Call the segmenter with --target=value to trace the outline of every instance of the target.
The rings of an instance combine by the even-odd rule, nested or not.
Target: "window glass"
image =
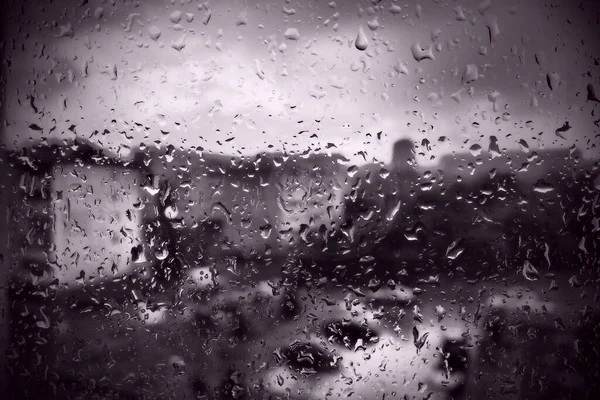
[[[598,399],[600,206],[597,26],[600,8],[594,1],[540,0],[209,0],[4,0],[1,9],[0,184],[0,389],[10,399],[410,399]]]

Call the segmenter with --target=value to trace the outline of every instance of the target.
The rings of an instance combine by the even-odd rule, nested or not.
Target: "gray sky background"
[[[600,89],[597,73],[598,7],[594,1],[445,1],[429,0],[396,2],[378,1],[158,1],[123,2],[95,0],[22,2],[13,1],[4,11],[6,55],[12,66],[7,71],[4,142],[8,148],[21,147],[42,137],[71,138],[76,134],[88,139],[93,131],[111,130],[109,135],[94,135],[89,139],[125,156],[126,148],[157,141],[187,148],[194,146],[226,154],[250,154],[267,150],[305,151],[331,148],[358,162],[364,158],[389,162],[392,142],[399,138],[428,139],[432,146],[425,159],[452,151],[465,151],[475,142],[487,149],[490,134],[498,137],[501,148],[516,148],[522,138],[531,146],[566,147],[576,144],[589,156],[597,155],[598,129],[591,114],[598,103],[587,101],[586,85],[591,83]],[[431,46],[435,59],[416,60],[410,47],[417,44],[424,48]],[[468,64],[477,65],[478,79],[468,84],[461,81]],[[353,45],[361,26],[369,42],[366,51],[360,51]],[[567,120],[572,127],[561,140],[554,132]],[[156,28],[162,33],[156,41],[151,37]],[[28,128],[31,123],[43,128],[42,132]],[[551,91],[547,81],[550,72],[554,87]],[[27,98],[34,95],[35,112]],[[177,23],[175,11],[181,11],[181,20]],[[489,97],[498,96],[494,106]],[[440,135],[449,139],[439,144]],[[381,141],[375,134],[383,130]]]

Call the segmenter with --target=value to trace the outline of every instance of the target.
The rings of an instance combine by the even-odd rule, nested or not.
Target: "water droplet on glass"
[[[299,32],[297,28],[287,28],[285,32],[284,31],[284,36],[287,40],[291,40],[295,41],[299,40],[300,36]]]
[[[67,37],[69,38],[73,38],[75,34],[74,30],[70,22],[65,25],[60,25],[59,28],[59,32],[56,36],[59,38]]]
[[[547,193],[552,191],[555,189],[554,186],[546,182],[542,179],[540,179],[533,185],[533,189],[535,192],[542,193]]]
[[[446,313],[446,311],[444,307],[440,305],[437,305],[434,311],[437,317],[439,323],[444,317]]]
[[[149,35],[152,40],[157,41],[160,37],[162,33],[160,29],[155,25],[151,25],[148,29]]]
[[[235,25],[238,26],[247,25],[248,21],[247,13],[245,11],[241,11],[236,18]]]
[[[489,44],[494,43],[500,32],[497,19],[493,18],[487,25],[488,31]]]
[[[168,362],[169,365],[173,368],[175,375],[180,375],[185,374],[186,364],[184,360],[181,356],[176,355],[172,355],[174,356],[169,357]]]
[[[285,381],[282,375],[281,374],[277,374],[276,377],[277,384],[280,386],[283,386],[285,382]]]
[[[455,18],[456,20],[461,22],[466,20],[466,15],[465,17],[464,9],[460,5],[456,7],[452,10],[455,12]]]
[[[265,224],[259,228],[262,238],[267,239],[271,234],[272,230],[272,226],[269,224]]]
[[[488,152],[491,154],[492,158],[496,158],[502,156],[502,151],[501,153],[499,146],[497,137],[492,135],[489,139],[489,143]]]
[[[386,216],[386,219],[389,221],[393,221],[396,215],[399,211],[401,207],[401,200],[398,200],[398,201],[394,207],[390,210]]]
[[[209,21],[210,22],[212,15],[212,14],[211,10],[207,10],[204,15],[202,21],[203,25],[208,25]]]
[[[524,139],[520,139],[518,143],[523,151],[526,152],[530,151],[529,150],[529,146],[527,142]]]
[[[600,191],[600,175],[599,175],[595,178],[594,183],[594,188],[599,191]]]
[[[549,72],[551,73],[548,73],[546,78],[548,87],[549,87],[551,91],[554,91],[558,86],[560,82],[560,77],[558,73],[554,72]]]
[[[161,261],[166,259],[169,253],[167,249],[163,248],[155,251],[155,256],[158,260],[162,260]]]
[[[257,58],[254,62],[254,66],[256,75],[262,80],[264,80],[266,76],[264,70],[263,72],[261,64],[260,62]]]
[[[418,42],[411,45],[411,51],[413,56],[416,61],[420,62],[426,59],[432,60],[436,60],[433,54],[432,46],[431,45],[423,49]]]
[[[531,95],[530,102],[530,107],[535,108],[539,107],[539,101],[536,95]]]
[[[586,254],[587,254],[587,250],[585,244],[585,237],[582,237],[580,240],[578,247],[578,248]]]
[[[402,11],[402,10],[401,6],[397,4],[392,4],[394,5],[390,6],[389,11],[391,14],[396,15],[400,14]]]
[[[499,98],[500,97],[500,93],[498,91],[494,91],[488,94],[488,100],[493,103],[495,104]]]
[[[409,75],[409,71],[406,66],[399,61],[397,61],[397,62],[393,67],[394,69],[398,74]]]
[[[465,249],[462,245],[462,239],[458,239],[451,243],[448,247],[446,251],[446,257],[449,259],[454,260],[457,258],[463,253]]]
[[[571,128],[569,121],[566,121],[562,126],[555,130],[555,134],[559,137],[566,140],[566,138],[563,134],[570,130]]]
[[[40,314],[41,314],[43,319],[41,320],[36,321],[36,326],[43,329],[49,329],[51,325],[50,322],[49,318],[47,317],[42,308],[40,310]]]
[[[420,5],[416,5],[415,12],[416,17],[419,19],[423,18],[422,17],[422,7]]]
[[[591,83],[589,83],[586,88],[587,92],[587,96],[586,101],[589,101],[596,102],[600,103],[600,99],[598,99],[594,85]]]
[[[377,17],[374,17],[373,19],[367,22],[367,25],[370,30],[375,31],[378,29],[379,29],[380,25]]]
[[[338,89],[342,89],[347,86],[348,79],[337,76],[331,76],[327,79],[330,86],[335,88]]]
[[[173,219],[177,218],[178,214],[178,211],[176,207],[174,206],[169,206],[165,208],[164,215],[169,219]]]
[[[461,101],[461,95],[463,91],[463,89],[459,89],[459,90],[451,94],[450,97],[452,99],[457,103],[460,103]]]
[[[479,13],[483,16],[490,9],[492,5],[492,1],[490,0],[482,0],[478,6],[478,9]]]
[[[177,10],[175,10],[169,15],[169,19],[172,23],[176,24],[180,22],[182,18],[183,15],[181,11]]]
[[[172,42],[171,47],[176,50],[179,51],[181,51],[186,45],[184,39],[184,37],[182,37],[177,40]]]
[[[211,209],[213,210],[213,214],[216,210],[217,211],[226,217],[228,222],[231,223],[232,221],[232,214],[222,202],[219,201],[212,204]]]
[[[469,149],[470,153],[475,157],[478,157],[482,152],[482,147],[478,144],[473,144]]]
[[[462,78],[462,84],[469,84],[475,81],[479,78],[478,67],[474,64],[468,64],[465,68]]]
[[[532,281],[536,281],[540,278],[539,273],[535,267],[527,260],[526,260],[523,267],[522,272],[523,275],[527,280]]]
[[[417,327],[415,326],[414,326],[412,331],[413,335],[413,343],[416,348],[418,354],[422,348],[425,344],[429,335],[429,333],[427,332],[421,336]]]
[[[541,66],[544,64],[545,64],[546,59],[545,54],[544,52],[539,52],[535,54],[535,60],[537,64]]]
[[[355,42],[355,46],[358,50],[363,51],[367,49],[368,45],[368,40],[366,35],[362,27],[363,26],[359,26],[356,39]]]

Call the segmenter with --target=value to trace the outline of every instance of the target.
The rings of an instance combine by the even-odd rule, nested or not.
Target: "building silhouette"
[[[401,171],[407,170],[411,168],[415,163],[414,159],[415,151],[415,147],[413,141],[407,138],[403,138],[395,142],[393,146],[393,152],[391,165],[394,170]]]

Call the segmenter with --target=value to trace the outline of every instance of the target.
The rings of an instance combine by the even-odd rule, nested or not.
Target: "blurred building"
[[[72,285],[78,280],[84,281],[105,276],[115,277],[132,271],[135,262],[141,261],[143,254],[136,249],[144,244],[143,220],[145,214],[151,210],[142,194],[143,177],[138,167],[126,164],[104,153],[102,149],[81,141],[65,145],[42,145],[31,147],[13,155],[14,164],[19,174],[17,191],[18,201],[10,207],[10,231],[12,235],[12,246],[20,252],[20,266],[17,273],[22,279],[31,279],[30,273],[36,279],[51,281],[57,279],[59,285]]]
[[[272,188],[269,184],[272,165],[259,157],[253,159],[177,149],[169,145],[169,148],[147,151],[148,162],[157,190],[155,194],[158,198],[172,236],[171,241],[178,244],[170,250],[179,252],[190,266],[199,266],[210,262],[205,258],[233,255],[250,255],[254,253],[264,254],[267,247],[272,245],[276,235],[266,235],[269,231],[268,226],[276,224],[270,218],[269,210],[275,208],[275,196],[270,194]]]
[[[496,175],[513,175],[521,182],[530,186],[540,179],[556,178],[562,176],[567,178],[570,171],[571,176],[586,165],[586,160],[582,158],[581,152],[577,149],[540,149],[534,150],[526,149],[525,151],[513,150],[498,154],[490,151],[468,152],[457,152],[440,157],[437,168],[444,171],[445,180],[449,182],[464,181],[468,182],[489,179],[490,173]]]
[[[446,206],[443,221],[447,227],[453,227],[458,237],[468,237],[474,248],[495,249],[498,264],[505,266],[522,265],[526,259],[538,266],[565,266],[578,259],[577,249],[584,236],[581,227],[593,225],[582,223],[584,218],[588,218],[595,213],[589,208],[593,201],[594,194],[588,193],[591,188],[592,162],[583,158],[577,149],[526,149],[522,150],[500,151],[472,151],[443,156],[437,167],[441,174],[443,183],[440,187]]]
[[[419,177],[419,167],[415,159],[415,147],[413,141],[409,139],[400,139],[393,144],[393,152],[391,164],[389,167],[391,174],[387,181],[387,185],[392,187],[393,192],[397,193],[401,197],[404,202],[409,202],[416,188],[415,186]]]
[[[345,165],[343,156],[335,154],[331,155],[319,154],[293,155],[280,154],[271,156],[275,166],[270,181],[276,187],[277,202],[277,208],[270,210],[277,221],[277,227],[282,239],[282,248],[298,247],[307,250],[306,245],[318,247],[315,252],[323,251],[327,253],[329,239],[339,232],[343,224],[345,195],[347,194],[349,174],[347,169],[355,167]]]
[[[161,190],[160,197],[179,243],[179,250],[186,256],[188,264],[201,264],[210,262],[204,259],[233,255],[245,257],[260,257],[285,256],[291,248],[298,249],[313,239],[315,234],[329,232],[339,226],[343,209],[343,192],[345,185],[344,167],[340,162],[341,156],[329,156],[318,154],[296,155],[265,153],[250,157],[234,157],[198,151],[184,151],[171,147],[149,153],[149,166]]]
[[[85,292],[77,289],[95,287],[103,290],[116,285],[110,292],[122,296],[127,290],[127,283],[139,281],[133,272],[140,271],[139,276],[152,277],[148,274],[151,261],[145,249],[147,221],[156,217],[152,199],[143,195],[141,189],[144,185],[143,166],[118,160],[98,147],[81,140],[68,143],[40,144],[9,154],[4,162],[9,165],[12,175],[4,188],[3,198],[12,200],[6,206],[7,247],[11,254],[8,281],[8,294],[10,306],[6,308],[10,322],[8,352],[11,397],[24,398],[30,395],[38,396],[50,389],[52,378],[47,376],[48,370],[55,362],[54,336],[61,323],[63,311],[54,300],[59,296],[85,296]],[[29,386],[32,379],[38,383],[36,387]]]
[[[415,165],[415,161],[414,157],[415,153],[415,149],[413,141],[409,139],[405,138],[406,139],[401,139],[395,142],[393,146],[392,160],[391,163],[392,168],[397,171],[404,171],[410,169]]]

